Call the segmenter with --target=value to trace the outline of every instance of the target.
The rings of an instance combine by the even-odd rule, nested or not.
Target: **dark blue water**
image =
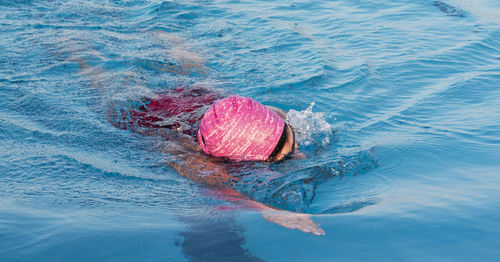
[[[0,0],[0,261],[456,261],[498,261],[500,254],[500,37],[500,2],[492,0],[404,1],[145,1],[30,1]],[[216,190],[183,178],[165,163],[172,157],[160,149],[169,145],[158,136],[146,136],[114,127],[107,121],[108,106],[183,85],[203,86],[231,94],[250,96],[263,103],[298,112],[294,119],[305,133],[300,146],[309,158],[270,165],[258,164],[233,167],[235,174],[265,180],[268,173],[285,175],[260,187],[239,186],[242,192],[285,209],[311,213],[327,234],[319,237],[280,227],[262,219],[259,213],[227,199]],[[314,101],[313,114],[306,110]]]

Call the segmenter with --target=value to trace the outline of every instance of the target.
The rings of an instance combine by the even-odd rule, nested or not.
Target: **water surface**
[[[497,261],[500,254],[500,164],[500,4],[493,0],[406,1],[139,1],[32,1],[0,0],[0,259],[4,261],[119,261],[306,261]],[[220,197],[219,192],[183,178],[164,163],[170,156],[157,149],[163,144],[159,136],[146,136],[113,127],[107,120],[106,110],[110,105],[182,85],[203,85],[223,92],[253,97],[263,103],[305,114],[313,101],[317,121],[326,121],[331,132],[317,128],[301,145],[308,158],[264,167],[257,165],[240,169],[241,174],[263,175],[262,169],[290,174],[283,183],[312,178],[316,182],[309,206],[293,202],[275,202],[285,208],[312,213],[327,234],[321,237],[279,227],[262,219],[258,213]],[[75,59],[84,59],[93,70],[82,70]],[[282,192],[296,192],[292,185]],[[181,66],[200,62],[203,66]]]

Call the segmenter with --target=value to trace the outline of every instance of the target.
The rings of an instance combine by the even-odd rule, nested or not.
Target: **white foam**
[[[324,112],[311,112],[316,102],[312,102],[308,108],[302,111],[299,111],[291,109],[287,114],[286,117],[287,122],[291,125],[295,132],[296,139],[300,144],[304,145],[317,144],[325,146],[330,143],[332,135],[333,135],[332,128],[328,122],[324,118]]]

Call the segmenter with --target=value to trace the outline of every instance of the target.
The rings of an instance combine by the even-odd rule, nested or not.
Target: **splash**
[[[299,111],[292,109],[287,113],[286,118],[287,122],[292,126],[295,132],[297,141],[302,145],[306,146],[311,145],[324,146],[328,145],[331,141],[333,137],[333,133],[332,128],[328,122],[324,118],[324,112],[311,112],[316,102],[312,102],[309,107],[305,110]]]

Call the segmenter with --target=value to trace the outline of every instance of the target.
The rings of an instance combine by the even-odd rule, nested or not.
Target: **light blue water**
[[[83,1],[0,0],[0,261],[278,261],[498,261],[500,254],[500,29],[500,3],[494,0],[308,1]],[[106,110],[110,103],[177,86],[196,84],[252,97],[266,104],[302,112],[314,101],[313,112],[323,112],[321,119],[331,125],[331,141],[324,143],[325,131],[317,131],[302,147],[308,158],[303,160],[288,160],[271,168],[291,175],[286,182],[317,178],[314,199],[306,209],[327,233],[321,237],[283,228],[262,219],[259,213],[223,199],[216,191],[181,177],[164,163],[170,156],[160,151],[161,139],[114,128],[107,120]],[[179,68],[181,57],[190,57],[205,64],[202,68]],[[80,71],[77,60],[85,59],[94,69]],[[247,166],[239,172],[254,172]]]

